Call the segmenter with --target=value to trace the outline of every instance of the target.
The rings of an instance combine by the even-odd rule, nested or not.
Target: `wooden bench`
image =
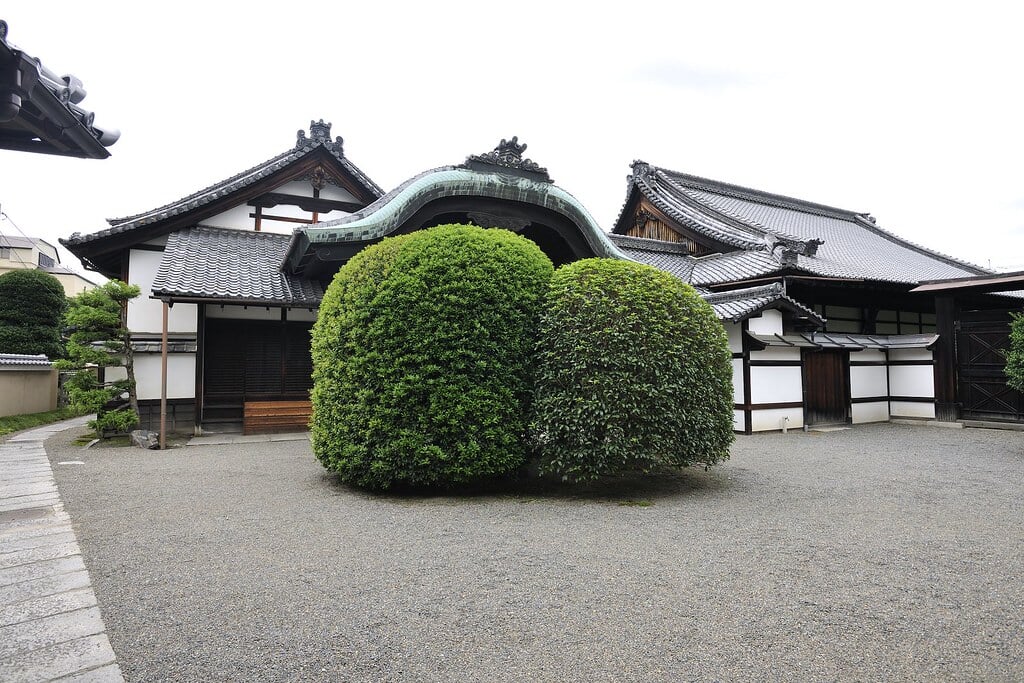
[[[311,414],[311,402],[307,400],[292,400],[290,401],[248,401],[244,402],[243,421],[243,434],[269,433],[276,432],[295,432],[308,430],[308,425]]]

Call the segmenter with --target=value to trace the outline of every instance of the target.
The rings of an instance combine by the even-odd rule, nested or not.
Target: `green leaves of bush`
[[[27,269],[10,271],[0,275],[0,352],[23,354],[46,354],[51,360],[64,356],[64,350],[61,338],[61,329],[66,302],[63,286],[55,277],[41,270]]]
[[[644,265],[612,259],[588,259],[560,267],[553,277],[541,322],[536,374],[533,431],[543,471],[574,480],[588,480],[632,469],[647,471],[658,465],[682,467],[694,464],[710,465],[728,457],[728,447],[733,440],[731,358],[724,330],[708,304],[689,286],[671,275]]]
[[[383,490],[398,485],[445,486],[508,473],[523,465],[526,453],[525,439],[530,393],[529,371],[541,306],[553,269],[550,261],[533,242],[506,231],[449,224],[389,239],[360,252],[339,271],[325,295],[313,333],[314,386],[311,437],[314,452],[325,467],[338,473],[345,482]]]

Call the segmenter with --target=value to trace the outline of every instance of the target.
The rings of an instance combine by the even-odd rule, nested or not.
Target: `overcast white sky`
[[[10,2],[0,13],[10,25],[9,40],[57,72],[81,77],[98,125],[123,131],[108,160],[82,160],[0,151],[0,208],[28,234],[50,239],[103,229],[106,220],[165,204],[278,154],[294,144],[295,132],[315,118],[332,122],[350,159],[386,190],[426,168],[462,161],[515,134],[530,146],[525,154],[547,168],[557,183],[586,204],[601,226],[610,229],[625,197],[625,178],[633,160],[876,215],[879,225],[913,242],[995,269],[1024,269],[1024,59],[1020,35],[1024,12],[1012,3],[635,2],[587,3],[531,2],[277,3],[269,10],[250,3],[192,2],[158,3]],[[17,234],[10,222],[3,221],[0,233]]]

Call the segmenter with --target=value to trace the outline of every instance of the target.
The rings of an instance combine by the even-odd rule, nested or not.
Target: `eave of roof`
[[[86,158],[102,159],[111,156],[106,148],[116,142],[121,133],[112,129],[104,130],[94,125],[94,114],[78,106],[86,95],[81,82],[73,76],[58,76],[42,65],[41,61],[7,42],[8,25],[0,19],[0,91],[6,91],[7,96],[0,106],[0,148],[22,151]]]
[[[781,282],[763,286],[718,293],[701,292],[702,297],[711,305],[719,319],[735,323],[753,317],[770,308],[784,308],[819,325],[824,325],[825,319],[810,308],[787,295]]]
[[[747,331],[747,335],[754,343],[757,348],[761,349],[771,346],[795,348],[828,349],[843,349],[853,351],[869,350],[930,349],[939,338],[937,334],[889,335],[844,334],[832,332],[821,332],[785,334],[758,334]]]

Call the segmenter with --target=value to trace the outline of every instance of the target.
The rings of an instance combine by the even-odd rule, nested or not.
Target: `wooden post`
[[[166,425],[167,403],[167,370],[168,348],[168,302],[164,301],[162,307],[161,359],[161,382],[160,417],[160,438],[159,436],[160,449],[166,449]]]
[[[937,296],[935,300],[937,341],[933,349],[933,353],[935,373],[934,378],[936,421],[955,421],[959,419],[959,406],[957,402],[957,375],[955,346],[956,324],[959,314],[957,302],[953,296]]]

